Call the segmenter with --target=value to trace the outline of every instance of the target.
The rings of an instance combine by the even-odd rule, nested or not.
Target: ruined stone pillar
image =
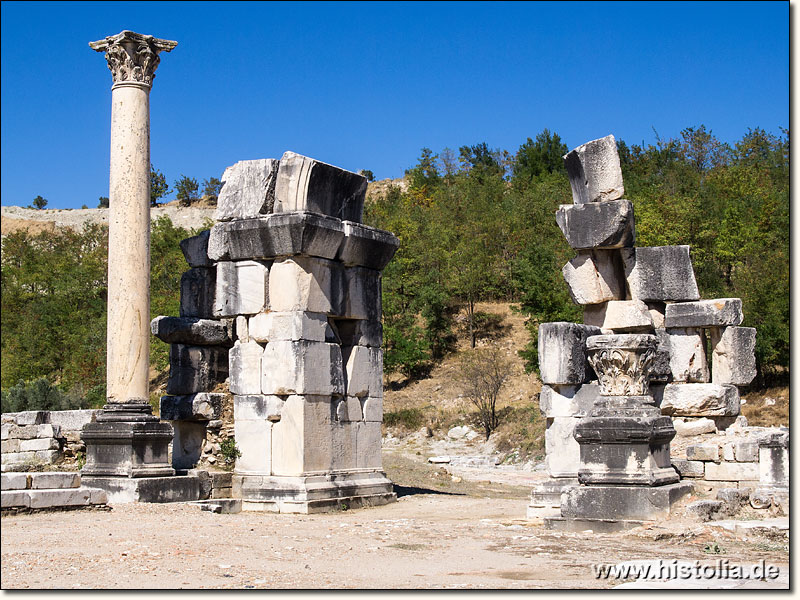
[[[89,44],[93,50],[104,53],[113,78],[110,167],[107,347],[107,404],[95,423],[85,425],[81,433],[87,448],[87,461],[83,474],[97,487],[113,490],[111,501],[150,500],[139,483],[125,486],[113,479],[161,477],[175,475],[168,459],[168,447],[172,437],[172,427],[151,414],[148,390],[149,346],[149,290],[150,184],[149,95],[161,51],[171,51],[178,43],[128,31]],[[181,499],[182,492],[174,496],[162,490],[149,495],[160,499]]]

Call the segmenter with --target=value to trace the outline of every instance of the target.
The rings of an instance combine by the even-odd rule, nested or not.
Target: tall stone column
[[[110,161],[107,350],[107,404],[95,423],[87,424],[81,432],[87,448],[87,461],[83,473],[96,486],[114,490],[124,487],[127,499],[142,500],[139,484],[124,486],[108,479],[161,477],[175,475],[167,455],[173,432],[170,424],[160,422],[149,405],[148,382],[149,355],[150,183],[149,95],[161,52],[172,50],[178,43],[128,31],[89,44],[93,50],[104,53],[113,78]],[[176,499],[163,491],[156,495],[162,499]]]

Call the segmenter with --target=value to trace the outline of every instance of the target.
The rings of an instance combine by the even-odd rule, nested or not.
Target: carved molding
[[[177,46],[177,42],[156,38],[150,35],[144,35],[125,30],[118,34],[101,40],[89,43],[90,47],[96,51],[105,53],[108,67],[112,74],[114,84],[125,83],[132,83],[150,87],[155,76],[155,71],[160,61],[159,53],[163,51],[169,52]]]
[[[587,338],[587,350],[588,360],[598,376],[601,396],[648,396],[650,373],[654,362],[657,343],[655,336],[651,335],[600,335]]]

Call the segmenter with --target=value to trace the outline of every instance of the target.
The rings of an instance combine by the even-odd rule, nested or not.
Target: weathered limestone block
[[[221,321],[191,317],[179,317],[159,316],[151,321],[151,333],[166,343],[178,343],[192,345],[214,345],[225,346],[232,344],[232,324],[230,320]]]
[[[173,429],[172,454],[172,467],[175,469],[191,469],[195,467],[201,458],[203,444],[206,438],[206,434],[207,424],[203,422],[178,420],[172,423]]]
[[[688,328],[675,328],[665,330],[669,337],[670,351],[670,368],[673,381],[678,382],[685,382],[704,383],[708,382],[710,377],[705,350],[705,335],[702,329]]]
[[[247,316],[243,315],[238,315],[234,321],[235,337],[238,340],[242,342],[246,342],[250,341],[250,338],[248,322],[249,320]]]
[[[3,473],[0,477],[0,490],[4,491],[21,490],[26,489],[29,484],[29,475],[26,473]]]
[[[278,312],[260,313],[249,319],[249,334],[252,339],[258,342],[266,342],[282,340],[301,340],[325,342],[332,342],[335,338],[327,317],[324,313],[319,313],[299,311],[289,311],[287,312]]]
[[[344,240],[339,249],[337,259],[347,266],[361,266],[381,271],[393,257],[399,246],[399,239],[390,232],[367,226],[356,222],[344,221]]]
[[[687,459],[691,461],[719,461],[719,447],[714,444],[696,444],[687,446],[686,451]]]
[[[616,201],[584,204],[561,205],[556,214],[556,221],[570,246],[574,249],[595,249],[599,248],[610,249],[634,246],[635,240],[634,212],[631,202],[627,200],[614,200]]]
[[[280,340],[267,343],[262,359],[262,393],[274,395],[304,394],[311,395],[345,395],[345,384],[341,349],[337,344],[303,341],[286,341]]]
[[[674,419],[673,422],[677,435],[686,437],[709,433],[717,433],[717,428],[715,423],[712,419],[706,418],[701,418],[690,421],[685,421],[682,419]]]
[[[54,450],[58,450],[60,446],[58,440],[54,438],[35,438],[37,439],[20,440],[19,447],[19,452],[39,451]]]
[[[653,321],[654,327],[657,329],[665,329],[665,318],[666,304],[662,302],[646,302],[647,307]]]
[[[579,420],[571,417],[563,417],[559,418],[546,418],[545,444],[547,472],[553,477],[576,477],[580,464],[580,447],[574,436],[574,429]]]
[[[342,422],[358,422],[363,420],[362,406],[359,398],[350,396],[347,396],[336,402],[335,409],[335,420]]]
[[[621,198],[624,194],[624,187],[620,162],[615,140],[612,134],[603,138],[591,141],[579,146],[564,156],[564,163],[568,173],[572,190],[573,200],[575,204],[604,201],[611,201]]]
[[[237,341],[229,352],[229,386],[231,393],[238,395],[261,394],[261,366],[264,347],[254,341],[244,343]]]
[[[669,383],[665,388],[661,408],[663,414],[677,416],[737,416],[740,411],[740,400],[738,390],[735,386],[706,383]]]
[[[713,383],[721,384],[748,385],[756,375],[755,351],[756,328],[731,326],[726,328],[711,328],[712,364],[711,378]]]
[[[704,477],[705,471],[705,467],[704,462],[695,460],[672,459],[672,464],[678,472],[682,478],[688,477],[693,478],[700,478]]]
[[[593,373],[587,362],[586,353],[586,340],[589,336],[600,334],[600,328],[566,322],[556,322],[552,323],[542,323],[539,327],[538,350],[540,377],[543,383],[550,385],[578,385],[589,381],[592,377]]]
[[[789,431],[780,431],[782,432],[771,433],[759,439],[759,449],[758,476],[760,489],[765,490],[784,489],[788,491],[790,471],[789,452]]]
[[[294,257],[275,261],[271,267],[269,280],[272,293],[270,299],[270,309],[277,312],[302,311],[329,314],[340,314],[344,293],[344,281],[343,266],[330,260],[308,257]]]
[[[32,490],[28,493],[30,497],[30,509],[38,509],[71,506],[86,506],[91,504],[91,489],[87,488],[72,488],[68,489]]]
[[[703,300],[695,302],[685,302],[670,304],[666,306],[665,323],[666,327],[672,328],[687,327],[721,327],[731,325],[740,325],[743,319],[741,298],[721,298],[721,299]]]
[[[356,443],[356,468],[365,469],[382,469],[381,444],[382,435],[380,422],[367,421],[365,422],[354,424],[357,432]]]
[[[28,492],[23,490],[7,490],[0,492],[0,508],[7,508],[17,507],[21,508],[30,508],[30,496]]]
[[[712,481],[726,481],[757,480],[759,476],[759,466],[755,463],[739,463],[723,462],[719,463],[709,462],[705,466],[705,479]]]
[[[15,452],[20,452],[20,439],[7,439],[0,442],[0,450],[3,454]]]
[[[225,317],[231,317],[243,314],[256,314],[268,308],[269,298],[268,290],[269,278],[269,267],[261,262],[247,260],[232,262],[225,261],[217,263],[216,292],[214,311],[216,316]]]
[[[383,332],[380,320],[342,319],[336,319],[335,324],[338,336],[341,341],[342,346],[356,346],[381,347],[383,340]]]
[[[625,300],[625,292],[624,281],[617,251],[613,250],[596,250],[594,251],[579,251],[578,256],[568,262],[562,269],[562,273],[567,284],[573,301],[577,304],[597,304],[612,300]]]
[[[209,255],[216,260],[269,259],[288,256],[300,255],[331,259],[335,258],[344,238],[344,226],[339,219],[308,212],[292,212],[268,215],[268,216],[215,224],[212,229]]]
[[[740,442],[736,442],[733,446],[734,454],[736,462],[755,462],[759,460],[759,447],[757,442],[753,441],[744,441]]]
[[[604,304],[588,305],[584,308],[584,323],[588,326],[596,327],[606,331],[612,331],[616,333],[625,333],[648,332],[653,329],[653,321],[647,306],[641,300],[625,300],[623,301],[610,301]]]
[[[272,475],[294,476],[319,472],[328,472],[334,463],[333,448],[333,403],[330,396],[311,396],[289,395],[283,407],[280,421],[274,424],[272,431]]]
[[[280,160],[275,191],[274,212],[303,211],[317,212],[344,220],[361,222],[367,185],[367,179],[360,175],[292,152],[286,152]]]
[[[45,424],[48,417],[48,411],[23,411],[15,413],[14,422],[19,426],[25,426]]]
[[[181,278],[180,297],[180,317],[187,317],[210,318],[214,316],[214,299],[216,287],[216,268],[194,267],[184,273]]]
[[[264,419],[252,419],[234,418],[234,433],[237,446],[242,455],[236,459],[236,473],[249,473],[270,474],[272,470],[272,460],[273,444],[272,435],[274,422]]]
[[[539,403],[541,414],[547,418],[566,417],[581,417],[588,416],[592,411],[595,401],[599,398],[600,388],[598,383],[587,383],[579,386],[573,385],[561,385],[555,386],[543,385],[539,397]]]
[[[362,267],[345,267],[344,272],[344,286],[345,290],[344,301],[340,314],[345,318],[372,321],[380,321],[382,313],[382,299],[381,276],[379,271]]]
[[[700,298],[690,257],[690,248],[687,244],[679,246],[647,247],[626,248],[620,251],[631,298],[646,301],[694,301]]]
[[[223,185],[217,200],[217,207],[214,218],[218,221],[228,221],[232,219],[243,219],[253,217],[271,212],[274,202],[274,192],[278,168],[278,161],[274,159],[262,159],[240,161],[225,170],[221,178]]]
[[[383,397],[368,397],[361,399],[363,419],[367,422],[377,422],[379,423],[383,421]]]
[[[257,420],[280,421],[285,398],[274,395],[250,394],[250,395],[234,396],[234,420]]]
[[[213,266],[213,262],[208,256],[208,247],[210,231],[206,230],[197,235],[185,239],[180,242],[180,247],[186,260],[190,267],[209,267]]]
[[[215,384],[223,382],[228,375],[228,352],[227,348],[212,346],[192,346],[180,344],[172,344],[170,348],[170,373],[166,389],[168,395],[183,395],[209,391]]]
[[[651,383],[665,383],[671,380],[672,374],[670,363],[671,346],[669,334],[663,329],[656,328],[654,332],[657,339],[657,346],[655,355],[651,369],[650,378]],[[656,404],[657,406],[660,401],[660,395]],[[651,390],[651,395],[655,395]],[[651,315],[653,311],[649,311]]]
[[[383,354],[381,348],[371,348],[360,346],[342,347],[342,354],[346,383],[346,395],[356,397],[364,397],[368,396],[380,398],[383,394],[382,384],[383,370]]]
[[[160,403],[160,416],[162,420],[175,421],[179,420],[202,421],[221,419],[224,394],[216,393],[200,392],[200,393],[175,396],[162,396]]]

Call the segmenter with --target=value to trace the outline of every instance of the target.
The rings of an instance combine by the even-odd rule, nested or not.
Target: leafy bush
[[[20,381],[14,386],[0,392],[0,407],[3,413],[36,410],[48,411],[69,410],[86,408],[86,402],[79,396],[64,392],[45,378],[40,378],[30,382]]]
[[[384,425],[388,427],[401,427],[410,431],[417,430],[423,426],[425,422],[425,418],[422,410],[415,408],[408,408],[397,411],[384,413],[383,418]]]

